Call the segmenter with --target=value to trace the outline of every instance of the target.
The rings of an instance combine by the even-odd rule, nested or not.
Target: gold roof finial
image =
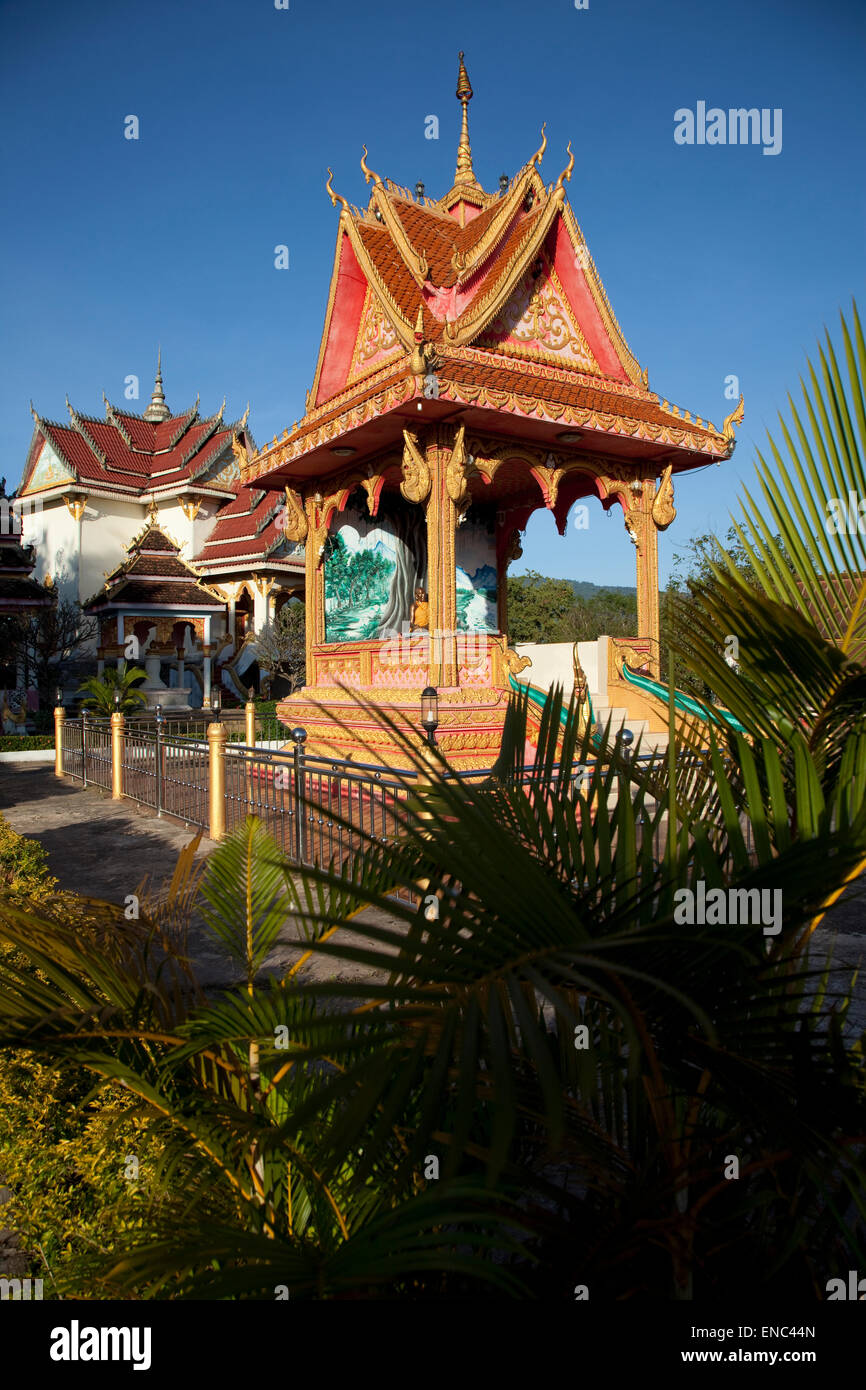
[[[366,159],[368,152],[366,145],[363,145],[363,152],[361,160],[361,169],[364,174],[367,185],[372,181],[376,186],[382,183],[380,176],[370,169],[367,164]]]
[[[328,167],[328,178],[326,182],[326,190],[332,202],[332,206],[336,206],[339,201],[344,210],[348,212],[349,208],[348,202],[345,198],[334,191],[332,184],[333,173],[330,167]]]
[[[459,58],[458,80],[456,94],[462,105],[462,126],[459,144],[455,177],[455,184],[478,184],[473,169],[468,127],[468,102],[474,96],[464,63],[464,54],[461,50]]]
[[[541,144],[539,148],[532,157],[530,164],[535,165],[540,164],[547,146],[546,127],[546,122],[544,122],[541,129]]]

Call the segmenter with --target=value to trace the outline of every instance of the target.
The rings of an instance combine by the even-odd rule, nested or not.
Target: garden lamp
[[[221,692],[218,687],[212,691],[211,700],[211,708],[214,714],[219,717],[221,710]]]
[[[434,748],[436,744],[434,735],[439,723],[438,698],[437,690],[433,686],[428,686],[422,691],[421,702],[421,722],[427,734],[429,745]]]
[[[62,706],[63,702],[63,691],[61,687],[57,685],[55,696],[55,704],[58,706]]]

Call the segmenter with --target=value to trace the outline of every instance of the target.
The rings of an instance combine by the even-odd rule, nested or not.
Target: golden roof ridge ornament
[[[741,393],[737,406],[733,412],[724,419],[721,432],[728,444],[731,449],[735,443],[734,426],[739,426],[742,422],[744,418],[744,398]]]
[[[530,166],[535,166],[539,165],[543,158],[547,146],[546,129],[546,122],[544,122],[541,129],[541,145],[532,157],[530,161]]]
[[[366,158],[368,153],[367,145],[362,145],[363,152],[360,165],[361,169],[364,174],[367,185],[372,181],[375,187],[382,185],[382,178],[367,166]]]
[[[350,211],[348,202],[343,196],[336,193],[332,186],[332,182],[333,174],[332,169],[328,167],[328,177],[326,181],[326,190],[334,207],[339,202],[347,213]]]
[[[572,151],[572,145],[570,139],[567,146],[568,162],[566,167],[559,176],[555,188],[556,192],[562,190],[564,197],[564,183],[571,180],[572,173],[575,162],[575,157]]]
[[[474,173],[468,127],[468,103],[473,93],[464,62],[464,52],[460,50],[456,95],[462,106],[462,124],[458,150],[454,184],[459,185],[467,184],[480,187]]]

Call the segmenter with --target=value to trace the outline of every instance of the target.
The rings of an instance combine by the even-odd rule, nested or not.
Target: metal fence
[[[261,820],[284,853],[293,862],[325,866],[342,861],[369,839],[386,843],[399,833],[406,800],[419,778],[414,770],[401,771],[306,753],[302,740],[280,750],[227,741],[220,755],[219,811],[220,833],[232,831],[252,813]],[[123,796],[213,834],[211,749],[206,738],[177,728],[177,722],[128,720],[120,733],[120,790]],[[61,744],[63,774],[82,783],[112,790],[112,733],[109,719],[84,718],[64,720]],[[666,852],[668,808],[646,793],[634,827],[638,854],[649,836],[652,840],[652,856],[657,864]],[[590,788],[596,764],[590,760],[557,777],[555,768],[548,796],[573,807],[591,807]],[[704,757],[689,749],[677,753],[677,780],[682,789],[695,774]],[[621,772],[613,775],[605,805],[612,816],[625,787],[633,800],[635,779]],[[482,785],[491,776],[490,769],[449,774],[465,786]],[[659,762],[659,755],[639,755],[631,761],[632,770]],[[746,816],[741,820],[748,850],[753,851],[752,825]],[[533,780],[533,769],[525,768],[516,775],[527,785]]]

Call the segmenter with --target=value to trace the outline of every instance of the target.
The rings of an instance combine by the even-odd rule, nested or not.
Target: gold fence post
[[[64,777],[63,764],[63,733],[65,722],[65,710],[62,704],[58,703],[54,710],[55,732],[55,775],[59,778]]]
[[[221,722],[216,721],[208,724],[207,735],[209,751],[209,832],[211,840],[218,841],[224,837],[226,825],[225,800],[225,762],[226,728]]]
[[[250,699],[245,704],[245,716],[246,720],[245,737],[245,741],[247,746],[251,747],[255,746],[256,738],[256,720],[255,705],[254,701]]]
[[[120,711],[114,711],[110,717],[111,733],[112,794],[112,799],[123,799],[123,747],[125,727],[125,717]]]

